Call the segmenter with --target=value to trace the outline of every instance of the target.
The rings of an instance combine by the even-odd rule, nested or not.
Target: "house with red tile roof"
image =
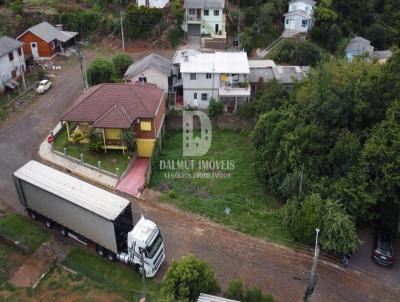
[[[72,133],[79,130],[86,135],[93,128],[95,132],[101,135],[103,139],[103,143],[102,147],[106,153],[109,149],[127,151],[127,144],[124,140],[123,131],[131,131],[136,139],[137,151],[139,157],[151,157],[157,138],[159,138],[164,124],[166,109],[166,102],[167,96],[165,92],[154,85],[142,83],[130,83],[114,84],[104,83],[89,88],[84,94],[80,96],[70,108],[64,114],[60,120],[66,124],[68,139],[72,140]],[[88,142],[87,139],[82,142]]]

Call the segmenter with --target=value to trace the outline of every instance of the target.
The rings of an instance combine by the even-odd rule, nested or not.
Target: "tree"
[[[367,29],[366,34],[366,38],[370,40],[373,46],[379,49],[386,49],[387,38],[386,29],[385,27],[380,24],[373,24]]]
[[[9,2],[9,6],[12,11],[14,15],[20,15],[22,13],[23,7],[23,1],[21,0],[12,0]]]
[[[113,65],[114,63],[114,68],[117,76],[122,78],[124,75],[129,66],[133,64],[134,62],[132,58],[129,55],[121,53],[122,54],[118,54],[112,59]]]
[[[115,73],[115,70],[113,64],[108,60],[104,58],[97,58],[90,64],[87,70],[87,75],[88,81],[90,86],[96,85],[102,83],[110,83],[114,82],[113,78]]]
[[[218,101],[213,98],[212,98],[209,103],[208,110],[208,115],[212,118],[216,117],[223,114],[224,108],[224,103],[220,101]]]
[[[162,290],[162,295],[165,297],[169,297],[175,301],[187,301],[192,302],[196,301],[200,294],[200,293],[213,294],[217,293],[220,289],[213,270],[210,265],[191,254],[181,258],[181,260],[172,262],[167,272]]]
[[[125,31],[128,38],[133,39],[147,38],[154,28],[159,24],[163,17],[163,14],[161,9],[143,6],[129,5],[126,10],[124,21]]]

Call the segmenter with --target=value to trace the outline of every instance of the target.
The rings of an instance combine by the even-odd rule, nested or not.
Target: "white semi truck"
[[[143,217],[133,226],[131,202],[126,199],[35,161],[30,161],[23,166],[14,173],[14,181],[19,199],[32,219],[41,219],[48,228],[57,228],[62,235],[71,237],[87,245],[91,242],[95,244],[97,254],[112,261],[118,260],[128,264],[132,264],[142,273],[144,268],[146,277],[154,277],[165,258],[163,240],[159,229],[155,223]]]

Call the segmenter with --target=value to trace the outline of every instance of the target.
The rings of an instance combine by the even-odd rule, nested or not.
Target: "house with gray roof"
[[[26,67],[24,57],[24,53],[22,47],[23,43],[7,36],[0,37],[0,92],[4,92],[7,87],[11,89],[15,89],[18,84],[15,80],[21,76],[26,70]]]
[[[197,302],[240,302],[240,301],[223,298],[221,297],[204,294],[200,294],[199,298],[198,298]]]
[[[64,52],[65,49],[73,45],[78,34],[77,32],[64,31],[61,24],[54,26],[44,21],[29,28],[19,36],[16,39],[24,43],[23,47],[25,54],[31,54],[35,60],[44,60],[53,58],[58,52]]]
[[[277,65],[271,60],[249,60],[250,73],[249,78],[249,82],[251,89],[251,95],[254,96],[260,91],[264,89],[265,83],[275,80],[281,83],[285,86],[289,88],[293,86],[296,81],[300,81],[304,79],[307,75],[311,68],[307,66],[289,66]]]
[[[188,36],[197,36],[206,35],[214,37],[226,37],[226,23],[225,4],[225,0],[184,0],[184,20],[182,26],[182,28]]]
[[[169,91],[170,84],[171,68],[172,64],[171,60],[164,57],[156,53],[152,53],[129,66],[124,75],[125,81],[130,82],[144,82],[154,84],[159,88],[164,90],[165,92]]]
[[[392,56],[392,52],[389,50],[374,50],[374,47],[369,40],[359,36],[356,36],[350,40],[346,47],[345,52],[345,57],[348,62],[351,62],[355,56],[364,56],[370,59],[376,59],[380,62],[383,63]]]

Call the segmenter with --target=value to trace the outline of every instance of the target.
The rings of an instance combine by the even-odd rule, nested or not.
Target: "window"
[[[306,12],[309,12],[309,8],[310,10],[309,6],[306,6],[305,9]]]
[[[194,93],[194,99],[197,99],[197,95],[198,97],[197,93]]]
[[[8,55],[10,61],[13,61],[14,59],[13,51],[12,53],[11,51]]]
[[[219,16],[219,10],[214,10],[214,16]]]
[[[212,78],[212,74],[210,73],[206,73],[206,79],[211,79]]]
[[[106,139],[111,140],[120,140],[121,138],[121,133],[122,135],[121,129],[119,129],[107,128],[106,130],[105,128]],[[84,126],[86,125],[81,125]]]
[[[289,24],[290,19],[286,19],[286,24]]]
[[[18,55],[21,56],[22,54],[22,48],[18,48]]]
[[[55,44],[53,40],[51,43],[51,49],[55,49]]]
[[[209,10],[204,10],[204,16],[209,16]]]
[[[152,129],[151,122],[145,121],[141,121],[140,124],[140,130],[143,131],[151,131]]]
[[[190,80],[196,80],[196,74],[195,73],[191,73],[190,76]]]
[[[201,96],[202,101],[207,101],[208,99],[208,94],[206,93],[202,93]]]
[[[308,22],[306,21],[308,20],[303,20],[302,23],[302,27],[307,27]]]
[[[196,11],[195,9],[189,9],[189,14],[191,15],[195,15]]]
[[[297,8],[297,6],[295,5],[294,6],[293,4],[292,9],[294,12]]]

